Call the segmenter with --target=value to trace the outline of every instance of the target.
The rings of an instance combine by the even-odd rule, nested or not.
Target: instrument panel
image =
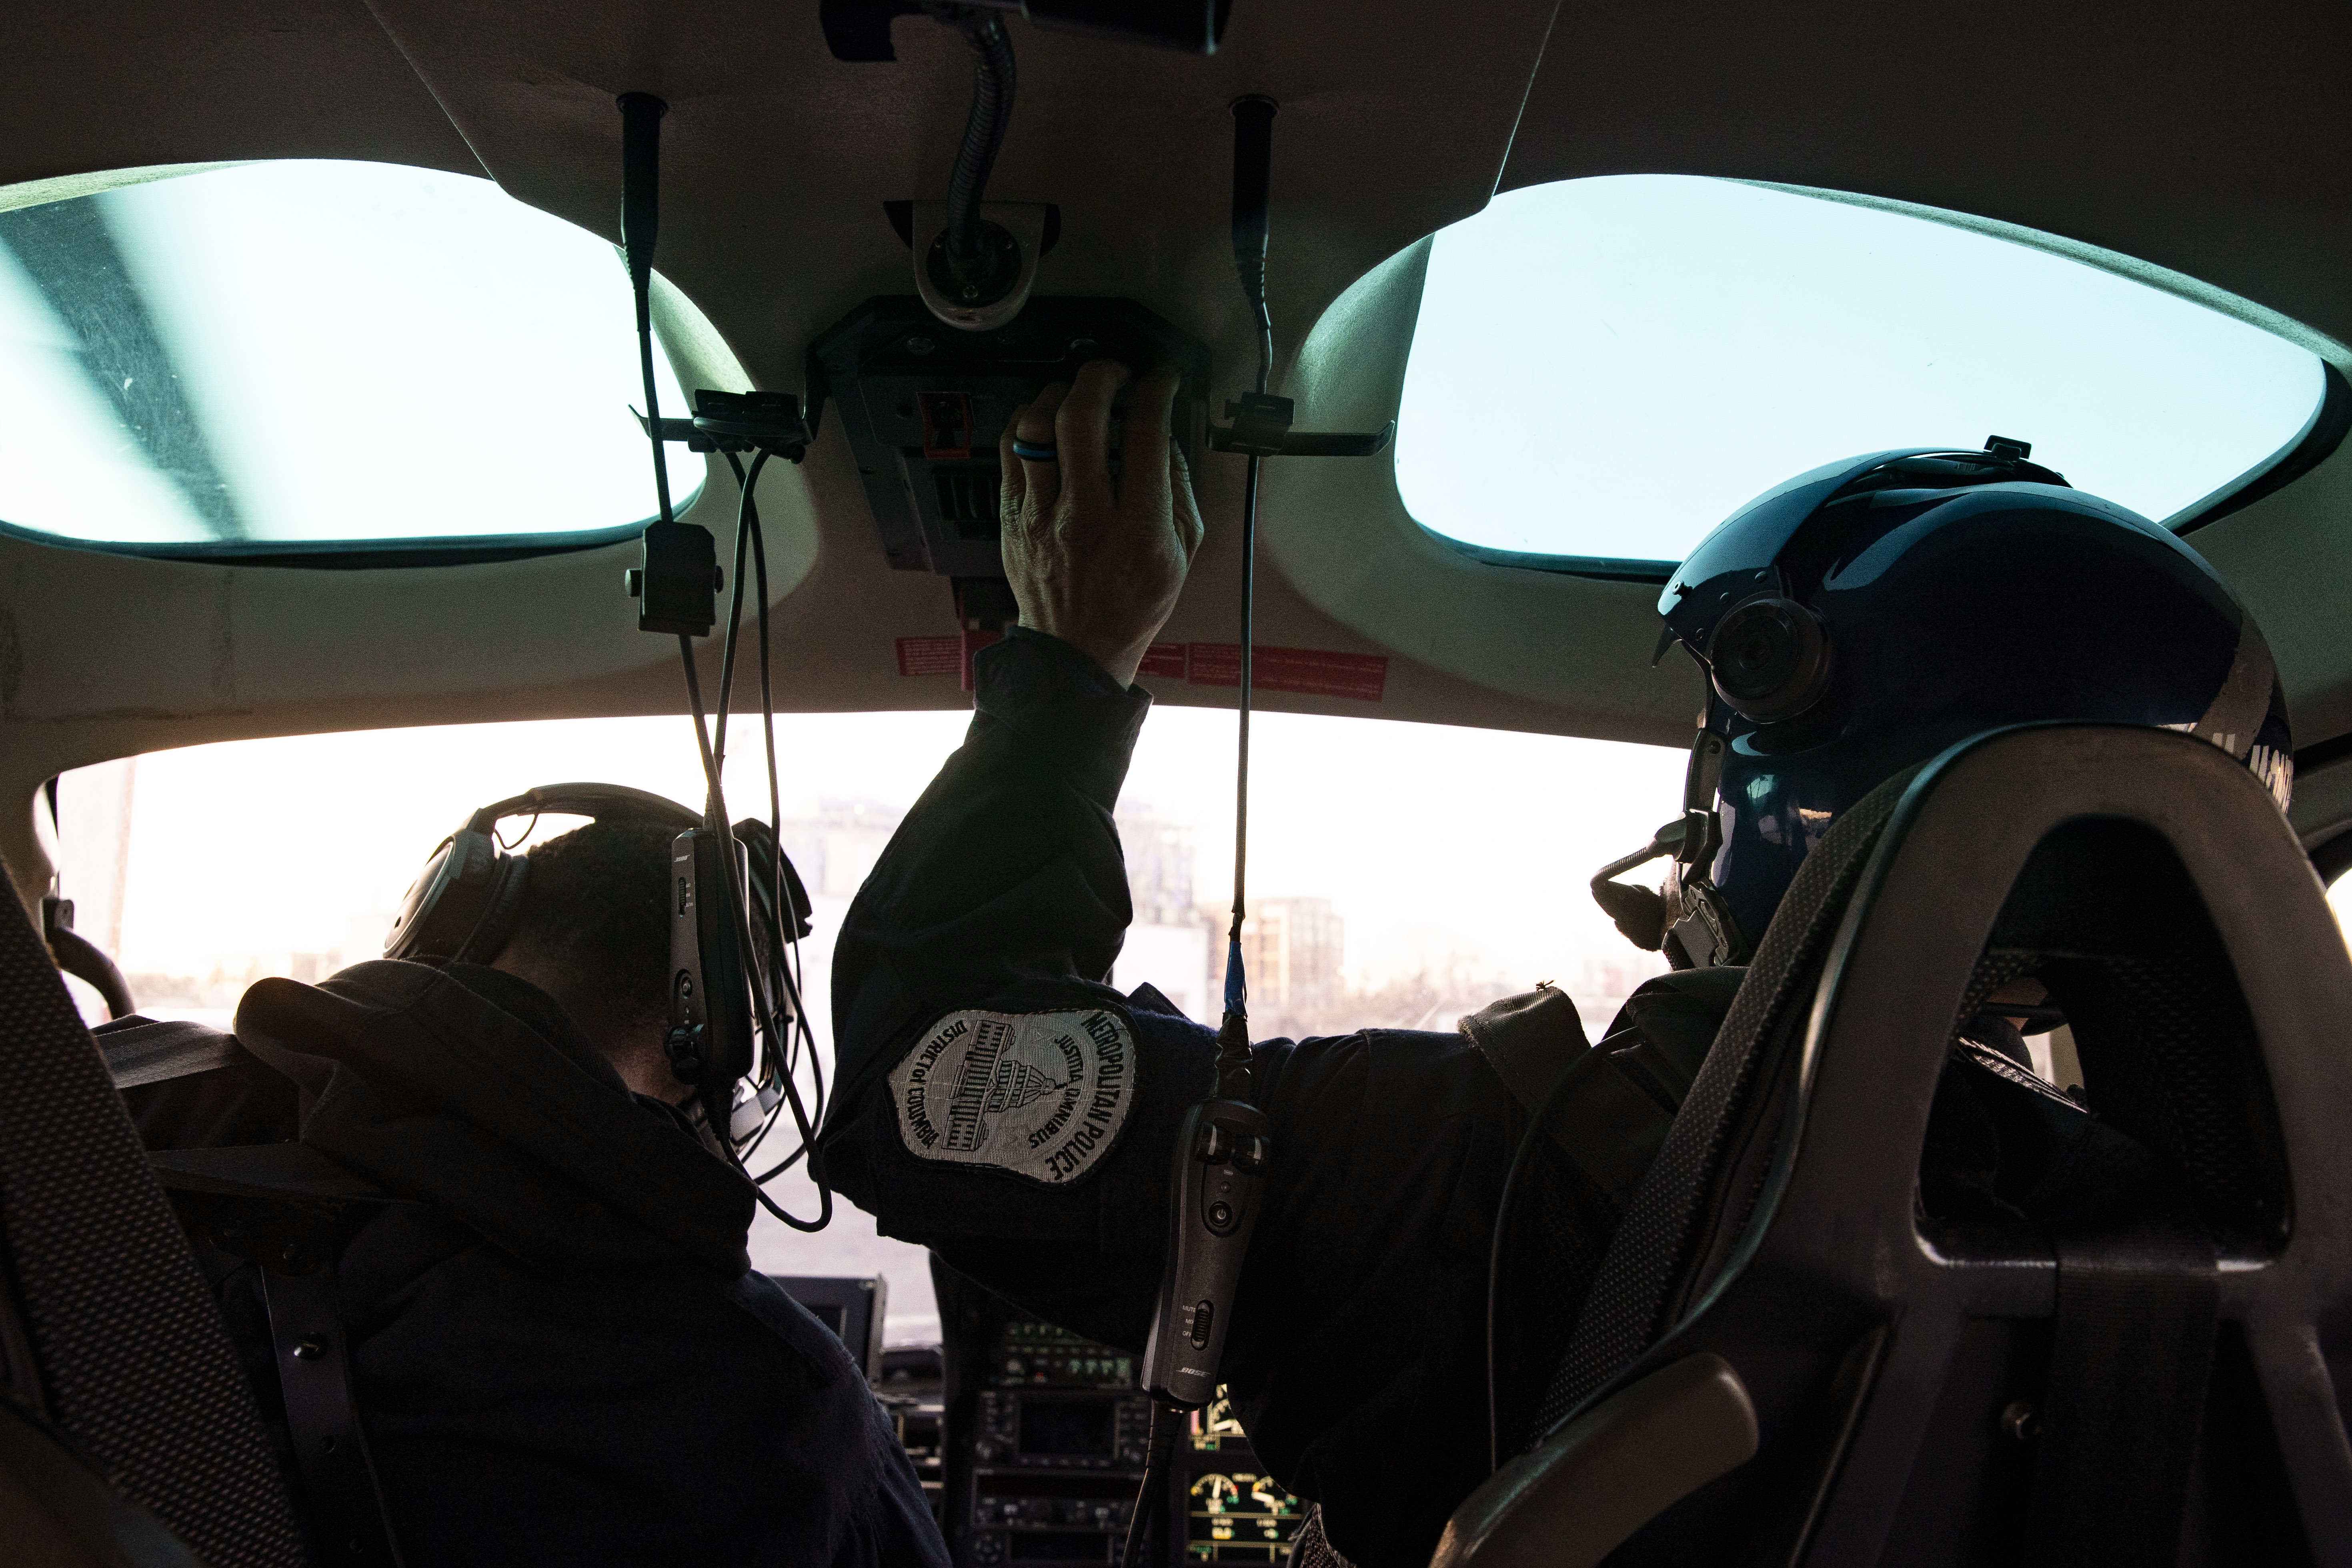
[[[1173,1481],[1184,1490],[1170,1512],[1184,1524],[1172,1560],[1181,1563],[1284,1563],[1300,1522],[1304,1504],[1262,1471],[1223,1390],[1211,1406],[1191,1415],[1188,1436]]]
[[[951,1556],[958,1568],[1043,1568],[1076,1563],[1116,1566],[1143,1478],[1150,1415],[1150,1400],[1138,1388],[1141,1358],[1035,1319],[934,1262],[946,1345],[945,1521]],[[1150,1568],[1213,1563],[1281,1563],[1299,1524],[1303,1505],[1265,1473],[1228,1402],[1223,1398],[1191,1416],[1167,1476],[1167,1531],[1151,1544]]]

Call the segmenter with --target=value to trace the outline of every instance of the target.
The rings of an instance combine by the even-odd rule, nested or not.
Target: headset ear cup
[[[408,890],[387,932],[382,954],[387,959],[409,960],[421,952],[424,934],[430,927],[435,908],[438,903],[453,843],[446,839],[435,851]]]
[[[429,963],[446,963],[467,945],[499,889],[504,855],[491,834],[467,826],[446,840],[413,886],[386,941],[385,957]]]
[[[475,925],[450,957],[450,961],[486,964],[492,963],[504,949],[521,914],[529,884],[530,864],[526,857],[499,852],[492,889]]]
[[[1811,609],[1794,601],[1769,594],[1744,601],[1725,613],[1709,637],[1706,654],[1713,689],[1738,715],[1759,725],[1793,718],[1811,708],[1827,687],[1832,659],[1827,628]]]

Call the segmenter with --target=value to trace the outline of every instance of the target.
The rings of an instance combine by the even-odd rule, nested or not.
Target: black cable
[[[794,1082],[788,1077],[782,1081],[786,1098],[809,1163],[811,1178],[818,1192],[820,1209],[814,1220],[802,1220],[782,1208],[767,1193],[759,1181],[752,1182],[752,1189],[761,1205],[788,1226],[804,1233],[815,1233],[828,1226],[833,1214],[833,1193],[828,1180],[823,1175],[821,1153],[816,1147],[814,1133]]]
[[[1139,1568],[1146,1562],[1141,1553],[1152,1521],[1165,1514],[1168,1487],[1167,1477],[1182,1416],[1173,1406],[1156,1400],[1151,1404],[1151,1421],[1144,1471],[1118,1561],[1131,1568]]]
[[[1274,343],[1270,312],[1262,280],[1253,300],[1260,336],[1261,359],[1255,389],[1262,395],[1268,390],[1274,353]]]
[[[705,827],[727,828],[727,821],[719,777],[714,758],[691,637],[681,632],[677,638],[701,763],[706,782]]]
[[[1576,1076],[1564,1071],[1535,1112],[1517,1146],[1501,1190],[1491,1239],[1486,1308],[1486,1362],[1491,1472],[1500,1468],[1500,1443],[1496,1393],[1498,1381],[1496,1351],[1497,1308],[1503,1245],[1510,1201],[1523,1166],[1549,1115]]]
[[[978,58],[973,100],[950,181],[947,206],[947,254],[950,268],[960,282],[984,283],[989,271],[982,234],[981,206],[985,186],[1009,126],[1016,81],[1013,54],[1008,35],[995,13],[963,11],[948,18],[960,26]]]
[[[791,907],[781,836],[780,774],[776,760],[768,608],[770,598],[763,531],[755,508],[751,511],[752,552],[758,593],[761,712],[771,810],[772,888],[782,916],[779,943],[789,954],[787,983],[798,1028],[796,1040],[806,1045],[814,1086],[813,1118],[821,1126],[825,1114],[827,1093],[823,1063],[806,1020],[798,913]]]
[[[674,521],[656,384],[653,338],[650,317],[650,286],[658,227],[659,126],[667,104],[647,93],[630,92],[617,99],[624,121],[623,153],[624,164],[622,232],[624,258],[631,279],[648,437],[652,448],[659,520],[666,523]]]
[[[783,933],[798,921],[782,872],[780,787],[774,741],[772,664],[768,614],[769,591],[762,528],[753,499],[760,473],[771,453],[764,448],[755,453],[748,473],[733,453],[725,454],[740,487],[735,593],[730,605],[722,665],[722,683],[731,679],[745,578],[743,564],[748,543],[757,591],[762,730],[771,810],[770,915],[767,951],[760,956],[771,983],[761,996],[762,1038],[802,1141],[788,1157],[751,1179],[760,1187],[806,1157],[820,1196],[820,1218],[813,1224],[795,1219],[761,1194],[762,1203],[787,1223],[803,1231],[822,1228],[829,1221],[832,1192],[822,1173],[813,1128],[823,1120],[824,1100],[823,1069],[803,1002],[796,929],[788,939]],[[799,1047],[804,1045],[815,1083],[814,1116],[800,1097],[795,1078]],[[772,1109],[744,1154],[762,1146],[776,1116]],[[774,1042],[781,1032],[794,1045],[780,1052]],[[727,715],[723,705],[718,720],[722,735]]]
[[[755,455],[748,473],[733,453],[725,454],[740,489],[736,553],[737,591],[730,607],[722,681],[730,678],[745,577],[743,566],[747,542],[757,587],[762,730],[771,810],[769,886],[772,904],[767,949],[760,956],[771,977],[762,1020],[763,1048],[782,1084],[793,1084],[803,1045],[814,1078],[814,1110],[795,1119],[803,1128],[803,1142],[791,1155],[751,1179],[762,1184],[808,1156],[814,1177],[817,1163],[806,1127],[823,1122],[825,1097],[823,1069],[803,1003],[798,944],[797,920],[783,875],[781,839],[780,777],[775,756],[772,665],[768,616],[769,591],[762,528],[753,499],[757,479],[770,454],[764,447]],[[780,1107],[771,1110],[761,1129],[742,1152],[746,1156],[762,1147]],[[792,1044],[781,1052],[774,1042],[781,1032]],[[719,721],[722,734],[727,714],[723,702]]]
[[[647,318],[641,313],[638,331],[642,377],[646,405],[646,419],[651,441],[657,497],[657,516],[662,522],[674,521],[655,378],[651,329]]]
[[[739,485],[739,503],[732,565],[732,593],[722,648],[721,670],[713,748],[715,757],[722,770],[726,752],[726,733],[730,716],[738,635],[745,589],[745,556],[750,530],[748,520],[756,518],[752,497],[760,473],[770,455],[764,447],[754,454],[748,475],[732,452],[725,454]]]
[[[724,645],[717,746],[707,721],[691,636],[680,633],[678,642],[706,786],[705,827],[720,837],[731,921],[761,1027],[763,1047],[773,1058],[777,990],[771,981],[790,982],[773,963],[763,964],[751,941],[748,907],[730,819],[725,807],[720,773],[743,589],[742,562],[748,524],[756,532],[756,510],[751,497],[768,452],[762,448],[747,475],[736,468],[740,490],[736,545],[736,580]],[[654,460],[659,521],[675,522],[654,369],[649,294],[658,226],[659,123],[668,106],[650,94],[621,94],[624,174],[621,226],[624,255],[633,295],[647,433]],[[814,1222],[804,1222],[781,1209],[755,1182],[754,1195],[777,1217],[800,1231],[822,1230],[831,1220],[832,1193],[812,1152],[810,1167],[818,1185],[821,1210]],[[762,561],[761,598],[763,717],[768,721],[772,803],[777,796],[773,775],[772,710],[767,686],[765,577]],[[782,1089],[807,1151],[814,1148],[814,1132],[792,1072],[781,1073]],[[732,1133],[731,1107],[721,1107],[713,1140],[728,1160],[749,1179]],[[794,1016],[806,1025],[793,984]],[[792,917],[780,877],[776,893]],[[761,1128],[762,1138],[772,1121],[772,1109]]]
[[[1246,1100],[1249,1092],[1249,1047],[1246,1011],[1246,981],[1242,961],[1241,937],[1245,916],[1247,816],[1249,798],[1249,756],[1254,666],[1255,541],[1262,458],[1255,453],[1247,458],[1242,521],[1241,637],[1239,663],[1234,887],[1230,927],[1224,1025],[1220,1029],[1217,1064],[1218,1091],[1223,1098]],[[1260,252],[1255,268],[1241,268],[1242,280],[1259,328],[1261,353],[1255,388],[1262,395],[1269,386],[1273,360],[1273,333],[1264,286],[1264,256]]]
[[[733,842],[709,736],[690,636],[680,634],[678,639],[698,743],[707,784],[706,826],[726,836],[722,842]],[[833,1205],[829,1184],[818,1182],[820,1213],[814,1221],[803,1221],[780,1207],[755,1181],[751,1184],[757,1200],[781,1221],[802,1232],[816,1232],[829,1225]],[[739,949],[749,959],[753,950],[749,937],[747,911],[734,854],[721,855],[728,879],[730,918],[736,926]],[[782,1084],[803,1142],[814,1144],[814,1132],[796,1086],[788,1076]],[[721,1113],[722,1122],[714,1129],[716,1143],[731,1163],[750,1180]],[[772,1020],[773,1013],[755,964],[751,969],[761,1018]]]
[[[726,757],[726,736],[731,712],[731,695],[743,595],[747,580],[744,568],[747,547],[758,528],[755,495],[757,479],[769,454],[763,447],[756,454],[749,473],[732,451],[722,452],[739,488],[739,503],[733,554],[734,582],[723,644],[719,699],[713,740],[714,759],[722,774]],[[772,1013],[763,1013],[761,1022],[761,1062],[753,1078],[755,1090],[781,1074],[782,1057],[775,1046],[776,1018]],[[765,1143],[782,1108],[780,1100],[768,1105],[756,1132],[738,1152],[743,1161]],[[769,984],[761,994],[763,1006],[773,1006],[777,996],[772,916],[769,945],[751,955],[752,962],[769,966]],[[761,605],[761,625],[764,632],[765,616]]]
[[[1219,1030],[1216,1068],[1217,1092],[1221,1098],[1247,1100],[1251,1090],[1246,979],[1240,941],[1246,916],[1246,867],[1250,726],[1254,689],[1255,545],[1261,457],[1252,453],[1247,459],[1242,519],[1241,615],[1237,707],[1236,802],[1234,900],[1229,931],[1224,1016]],[[1272,100],[1254,95],[1236,100],[1232,107],[1235,123],[1232,237],[1237,277],[1258,329],[1260,353],[1255,392],[1263,396],[1270,384],[1275,346],[1265,286],[1269,233],[1270,127],[1276,108]]]

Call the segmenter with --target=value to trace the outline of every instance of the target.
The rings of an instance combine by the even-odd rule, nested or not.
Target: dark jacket
[[[635,1097],[562,1009],[535,987],[492,969],[361,963],[314,987],[272,979],[247,991],[236,1020],[247,1061],[125,1093],[151,1148],[205,1147],[293,1137],[397,1199],[368,1210],[341,1250],[336,1276],[362,1420],[394,1526],[411,1568],[525,1563],[823,1565],[945,1563],[945,1552],[910,1466],[858,1371],[832,1334],[749,1264],[744,1243],[755,1199],[668,1106]],[[201,1247],[266,1412],[279,1408],[266,1321],[253,1267]]]
[[[1318,1504],[1328,1542],[1360,1568],[1425,1564],[1451,1510],[1487,1475],[1494,1446],[1507,1458],[1535,1438],[1534,1414],[1609,1244],[1742,982],[1743,970],[1711,968],[1658,976],[1636,990],[1601,1040],[1589,1047],[1569,999],[1548,989],[1496,1003],[1448,1035],[1383,1030],[1255,1047],[1255,1098],[1276,1124],[1267,1199],[1244,1270],[1223,1370],[1249,1437],[1276,1479]],[[1112,810],[1150,700],[1059,640],[1019,631],[978,657],[976,712],[966,741],[911,811],[850,910],[836,949],[834,985],[841,1083],[824,1140],[834,1181],[882,1224],[1037,1314],[1114,1345],[1140,1350],[1162,1263],[1171,1142],[1180,1118],[1210,1089],[1214,1032],[1177,1015],[1149,984],[1122,995],[1106,983],[1132,913]],[[1929,1212],[1948,1217],[2048,1216],[2120,1203],[2151,1179],[2146,1154],[2026,1069],[2024,1043],[1999,1016],[1980,1015],[1959,1032],[1930,1126],[1920,1191]],[[1489,1259],[1497,1260],[1493,1431],[1486,1399]],[[1546,1116],[1503,1205],[1506,1179],[1538,1106]]]
[[[1180,1016],[1148,984],[1124,995],[1104,984],[1132,913],[1112,809],[1149,700],[1058,640],[1022,632],[979,656],[977,711],[965,743],[911,811],[847,914],[833,976],[841,1085],[825,1141],[833,1180],[891,1234],[934,1247],[950,1264],[1037,1314],[1113,1345],[1140,1350],[1162,1262],[1170,1145],[1176,1122],[1210,1088],[1213,1032]],[[1321,1505],[1330,1542],[1360,1568],[1425,1563],[1452,1507],[1486,1475],[1485,1280],[1496,1198],[1526,1118],[1464,1035],[1370,1031],[1339,1038],[1264,1042],[1255,1047],[1256,1099],[1276,1122],[1268,1200],[1249,1255],[1223,1370],[1255,1447],[1277,1479]],[[1045,1142],[1014,1139],[989,1163],[956,1153],[935,1092],[909,1110],[916,1068],[960,1064],[965,1037],[941,1038],[983,1016],[1048,1020],[1052,1038],[1028,1052],[997,1100]],[[1114,1098],[1102,1120],[1111,1135],[1084,1148],[1071,1131]],[[1071,1083],[1087,1090],[1060,1126],[1046,1112]],[[1131,1068],[1107,1078],[1104,1050],[1131,1055]]]
[[[1275,1478],[1319,1505],[1328,1543],[1360,1568],[1425,1564],[1451,1510],[1489,1473],[1489,1452],[1509,1456],[1535,1438],[1534,1414],[1612,1236],[1741,984],[1744,971],[1717,968],[1666,974],[1640,986],[1599,1043],[1589,1046],[1569,999],[1549,989],[1498,1002],[1448,1035],[1383,1030],[1255,1047],[1255,1098],[1276,1124],[1267,1200],[1246,1263],[1223,1370],[1251,1441]],[[1171,1142],[1184,1110],[1209,1091],[1215,1037],[1144,985],[1123,996],[1105,984],[1132,912],[1112,811],[1149,700],[1057,639],[1019,632],[978,657],[976,713],[965,742],[908,816],[845,921],[833,974],[841,1083],[824,1143],[835,1182],[893,1234],[929,1246],[956,1268],[1040,1315],[1111,1344],[1140,1350],[1162,1263]],[[2023,1067],[2024,1044],[2000,1017],[1981,1015],[1958,1040],[1930,1129],[1921,1194],[1931,1212],[1957,1218],[2049,1215],[2113,1202],[2145,1178],[2144,1157]],[[1493,1427],[1486,1400],[1489,1260],[1497,1262]],[[1526,1157],[1504,1206],[1505,1182],[1524,1139]],[[1536,1107],[1546,1108],[1542,1135],[1526,1137]]]

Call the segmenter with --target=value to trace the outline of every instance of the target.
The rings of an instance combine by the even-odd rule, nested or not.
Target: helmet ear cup
[[[1826,688],[1832,663],[1828,634],[1820,618],[1803,604],[1769,594],[1743,601],[1726,613],[1708,639],[1706,656],[1714,689],[1735,712],[1759,725],[1794,718],[1813,706]]]

